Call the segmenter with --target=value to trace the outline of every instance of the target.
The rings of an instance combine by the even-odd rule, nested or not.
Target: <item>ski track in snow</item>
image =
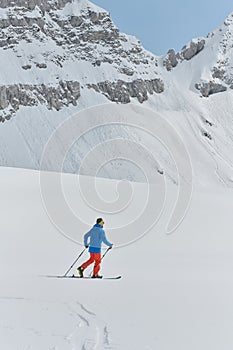
[[[80,302],[55,302],[15,297],[0,297],[0,306],[2,317],[0,323],[0,337],[5,339],[4,350],[13,350],[12,346],[10,342],[11,338],[17,338],[18,345],[17,350],[39,350],[43,349],[54,350],[108,350],[116,348],[111,343],[107,324],[103,321],[93,312],[89,310]],[[25,345],[25,339],[27,339],[27,343]],[[14,320],[11,316],[14,315]]]

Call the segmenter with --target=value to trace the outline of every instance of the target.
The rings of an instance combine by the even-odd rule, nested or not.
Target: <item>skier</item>
[[[103,229],[104,221],[102,218],[98,218],[95,225],[93,226],[91,230],[87,232],[84,236],[84,245],[87,249],[89,247],[90,258],[80,266],[79,266],[77,270],[79,274],[80,277],[83,277],[83,272],[90,264],[95,263],[92,278],[103,278],[98,273],[100,269],[101,259],[101,248],[102,242],[104,243],[111,248],[112,248],[113,244],[108,241],[106,237],[105,232]]]

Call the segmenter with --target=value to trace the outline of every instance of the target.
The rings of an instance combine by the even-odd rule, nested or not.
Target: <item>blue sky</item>
[[[171,47],[178,51],[189,41],[193,38],[199,36],[204,36],[224,22],[225,17],[233,11],[233,2],[228,0],[218,1],[220,0],[93,0],[91,1],[109,11],[114,22],[121,31],[126,33],[135,35],[142,43],[145,48],[156,54],[165,54]]]

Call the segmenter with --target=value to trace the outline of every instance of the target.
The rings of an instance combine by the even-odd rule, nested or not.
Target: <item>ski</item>
[[[51,276],[47,275],[49,276],[45,276],[43,277],[53,278],[64,279],[62,278],[67,279],[83,279],[100,280],[105,279],[112,280],[116,280],[121,279],[122,276],[118,275],[120,276],[107,277],[97,278],[93,278],[89,276],[84,277],[74,276],[75,275],[67,276],[58,276],[60,275],[55,276]]]

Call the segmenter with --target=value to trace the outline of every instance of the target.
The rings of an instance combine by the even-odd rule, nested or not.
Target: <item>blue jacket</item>
[[[112,244],[107,240],[105,232],[102,226],[98,224],[95,224],[90,231],[87,232],[84,236],[84,245],[87,246],[88,244],[90,245],[89,250],[89,252],[94,253],[99,253],[101,252],[101,248],[102,242],[106,244],[108,247],[112,246]],[[88,241],[89,238],[89,243]]]

